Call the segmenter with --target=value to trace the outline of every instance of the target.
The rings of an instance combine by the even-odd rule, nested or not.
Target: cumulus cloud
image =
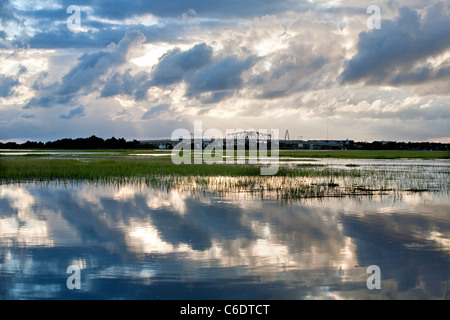
[[[228,96],[235,90],[239,90],[243,85],[242,73],[252,67],[256,61],[256,57],[249,57],[242,59],[236,56],[224,56],[220,54],[215,55],[213,48],[203,43],[196,45],[190,49],[185,51],[177,48],[162,56],[158,64],[153,68],[148,86],[164,87],[178,84],[182,82],[186,83],[187,87],[185,94],[192,97],[199,96],[204,93],[213,93],[205,101],[211,102],[220,100]]]
[[[169,52],[161,58],[159,63],[154,69],[152,73],[152,85],[159,86],[165,86],[180,82],[188,77],[191,72],[195,72],[202,67],[210,63],[213,53],[213,49],[205,44],[204,43],[193,46],[195,47],[184,52],[177,48]]]
[[[396,136],[410,136],[408,124],[417,120],[416,129],[422,124],[423,136],[436,129],[443,138],[449,136],[447,109],[450,89],[449,34],[450,25],[447,5],[441,0],[381,0],[378,5],[382,8],[382,30],[366,30],[368,1],[299,1],[295,0],[243,1],[176,0],[167,2],[138,0],[132,3],[122,0],[76,1],[82,12],[82,29],[75,33],[68,29],[66,8],[74,3],[70,0],[6,1],[0,3],[0,97],[4,104],[0,106],[0,132],[2,136],[31,134],[57,137],[68,128],[76,136],[103,131],[107,136],[131,134],[146,138],[170,134],[182,122],[187,128],[193,120],[210,121],[223,129],[237,126],[277,126],[283,130],[288,127],[306,138],[322,137],[321,126],[325,117],[338,122],[343,135],[356,139],[366,130],[369,140],[382,120],[387,136],[389,125]],[[48,119],[73,119],[83,117],[83,129],[69,121],[54,121],[61,127],[48,126]],[[22,109],[34,108],[33,117],[25,115]],[[380,121],[369,131],[367,125],[371,120]],[[87,113],[85,106],[96,111]]]
[[[368,32],[362,32],[359,37],[358,48],[358,53],[348,62],[342,75],[342,82],[349,83],[363,81],[369,84],[384,84],[395,85],[423,83],[430,80],[443,78],[448,75],[449,64],[448,60],[441,63],[434,60],[450,49],[450,18],[446,4],[442,2],[438,2],[423,9],[422,14],[407,7],[401,7],[397,19],[383,21],[381,29]]]
[[[258,65],[259,71],[251,77],[250,82],[253,89],[253,93],[256,98],[266,100],[283,99],[299,93],[314,90],[328,89],[337,85],[336,80],[339,74],[339,70],[344,61],[345,49],[342,44],[345,39],[338,24],[328,21],[306,19],[302,17],[284,27],[276,18],[265,18],[254,24],[258,31],[265,30],[262,35],[249,44],[263,53]],[[275,38],[266,44],[264,40],[268,38]],[[275,47],[269,45],[275,43]],[[253,30],[251,34],[256,34]]]
[[[107,50],[91,53],[84,53],[78,60],[78,64],[62,77],[61,81],[42,89],[40,94],[29,102],[25,108],[36,107],[49,107],[53,104],[64,104],[69,103],[75,96],[88,94],[98,89],[108,75],[127,61],[127,55],[131,47],[141,45],[146,39],[139,31],[126,33],[121,41],[117,44],[110,45]]]
[[[104,98],[110,97],[118,95],[123,95],[134,96],[138,100],[142,100],[146,97],[146,92],[148,88],[147,84],[149,80],[149,75],[144,72],[140,72],[136,75],[133,75],[131,69],[127,69],[124,74],[117,73],[112,76],[106,81],[104,86],[101,92],[101,97]]]
[[[124,38],[110,51],[102,51],[90,54],[84,54],[79,60],[79,64],[73,68],[70,72],[63,77],[58,93],[64,95],[76,93],[86,88],[90,88],[103,76],[110,70],[123,64],[126,60],[126,56],[131,46],[137,43],[142,43],[146,38],[139,32],[130,32],[125,34]]]
[[[222,59],[216,63],[201,69],[189,80],[189,94],[197,94],[205,92],[215,92],[235,90],[240,89],[243,84],[242,73],[254,65],[256,59],[252,57],[242,60],[235,56],[230,56]]]

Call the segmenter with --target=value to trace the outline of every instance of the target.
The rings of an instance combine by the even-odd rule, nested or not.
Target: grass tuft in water
[[[450,185],[450,170],[447,165],[432,171],[427,170],[422,166],[405,170],[390,166],[376,166],[363,168],[351,166],[344,168],[313,164],[281,167],[277,175],[272,177],[260,177],[260,167],[253,165],[209,165],[205,164],[195,165],[175,165],[168,159],[147,159],[128,157],[91,158],[74,160],[65,158],[57,159],[37,157],[8,157],[0,159],[0,184],[20,182],[83,181],[93,183],[104,183],[120,185],[129,183],[144,184],[160,188],[174,188],[197,192],[234,193],[244,193],[287,200],[314,197],[336,197],[379,194],[390,192],[419,192],[434,191],[447,192]]]

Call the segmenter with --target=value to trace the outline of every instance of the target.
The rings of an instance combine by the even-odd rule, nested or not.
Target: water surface
[[[0,185],[0,298],[10,299],[445,299],[450,297],[450,204],[448,192],[404,192],[400,198],[391,194],[362,197],[307,199],[285,203],[272,199],[266,199],[243,192],[220,194],[160,189],[138,184],[106,185],[76,182],[50,182]],[[81,290],[68,290],[66,269],[70,264],[81,267]],[[381,270],[381,290],[368,290],[366,268],[377,264]]]

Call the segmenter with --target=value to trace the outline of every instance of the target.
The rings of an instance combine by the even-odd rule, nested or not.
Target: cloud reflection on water
[[[448,196],[429,194],[403,194],[401,201],[388,196],[367,198],[313,199],[285,204],[244,194],[234,195],[191,194],[177,190],[161,190],[131,184],[122,186],[82,184],[61,185],[51,183],[47,185],[22,184],[1,186],[0,191],[0,297],[5,298],[145,298],[224,298],[284,299],[367,298],[443,298],[449,278],[450,254],[450,221]],[[65,287],[65,268],[75,262],[83,268],[83,291],[77,296]],[[372,264],[380,265],[383,276],[382,291],[372,292],[366,288],[366,267]],[[104,290],[105,286],[115,286],[114,290]]]

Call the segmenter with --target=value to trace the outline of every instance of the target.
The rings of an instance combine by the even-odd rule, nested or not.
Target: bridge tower
[[[291,141],[290,140],[289,130],[286,130],[285,136],[285,140],[287,141]]]

